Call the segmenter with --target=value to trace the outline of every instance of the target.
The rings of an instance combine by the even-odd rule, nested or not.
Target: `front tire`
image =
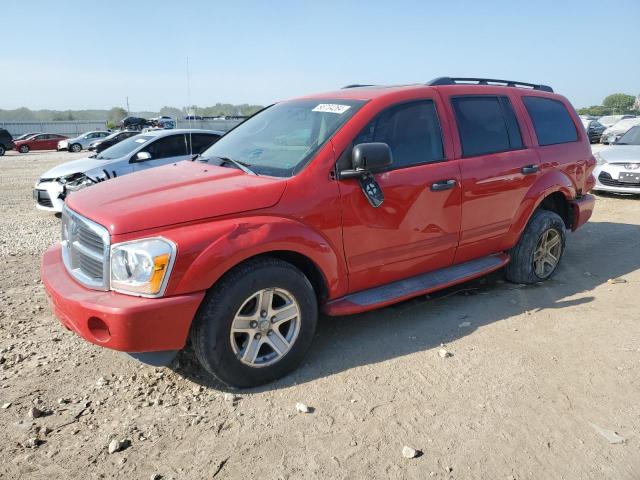
[[[29,152],[30,150],[28,146],[27,145],[23,145],[19,147],[19,152],[25,154]]]
[[[213,378],[233,387],[253,387],[276,380],[296,368],[311,345],[317,322],[318,313],[317,300],[312,286],[307,277],[293,265],[277,259],[260,259],[247,262],[233,270],[208,292],[199,310],[191,332],[191,339],[195,355],[201,365]]]
[[[4,146],[2,145],[0,145],[0,156],[4,156],[5,155],[5,151],[6,151]]]
[[[76,143],[76,144],[71,145],[69,148],[70,151],[76,153],[80,152],[82,150],[82,146],[81,145]]]
[[[564,222],[560,216],[554,212],[543,210],[537,210],[532,216],[517,244],[510,250],[511,261],[505,268],[505,275],[508,280],[515,283],[531,284],[541,282],[551,277],[556,271],[564,252],[566,237],[566,231]]]

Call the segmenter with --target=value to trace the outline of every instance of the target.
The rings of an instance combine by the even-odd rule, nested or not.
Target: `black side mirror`
[[[344,170],[339,173],[339,179],[355,178],[360,177],[367,173],[374,173],[382,170],[391,165],[393,160],[391,151],[387,143],[377,142],[359,144],[354,146],[352,152],[352,170]]]

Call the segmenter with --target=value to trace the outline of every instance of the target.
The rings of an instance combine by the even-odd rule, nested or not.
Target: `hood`
[[[91,158],[87,157],[67,162],[52,168],[40,176],[41,180],[48,179],[54,179],[81,172],[83,173],[95,169],[101,169],[113,162],[120,159],[106,160],[99,160],[95,158]]]
[[[599,155],[608,163],[640,163],[640,145],[614,145],[599,152]]]
[[[283,178],[249,175],[237,169],[207,165],[199,162],[184,161],[135,173],[92,186],[68,196],[66,202],[71,209],[108,228],[111,234],[122,234],[231,214],[271,207],[279,201],[288,182]]]

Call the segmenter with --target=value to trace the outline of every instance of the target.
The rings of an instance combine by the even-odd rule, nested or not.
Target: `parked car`
[[[595,165],[588,139],[570,102],[546,86],[499,80],[443,78],[421,86],[351,88],[278,103],[261,111],[225,135],[197,159],[123,177],[69,196],[62,214],[62,241],[43,254],[41,275],[61,323],[92,343],[131,353],[143,361],[164,364],[190,341],[197,359],[211,377],[233,386],[250,387],[281,377],[300,363],[312,341],[319,310],[333,316],[359,313],[418,296],[503,268],[509,281],[528,284],[546,280],[556,272],[565,247],[566,231],[577,229],[589,219],[594,205],[592,172]]]
[[[15,141],[15,149],[21,153],[27,153],[32,150],[56,150],[59,141],[67,138],[66,136],[48,133],[42,133],[40,134],[34,135],[23,140],[19,140]]]
[[[94,151],[98,153],[132,136],[138,135],[141,132],[137,131],[130,131],[127,130],[115,132],[103,138],[95,140],[89,144],[87,149],[90,151]]]
[[[625,119],[634,118],[634,116],[632,115],[607,115],[609,116],[604,116],[599,118],[598,121],[607,128],[612,126],[614,125],[621,120]]]
[[[3,156],[7,150],[11,150],[15,148],[15,144],[13,139],[10,133],[6,129],[0,128],[0,156]]]
[[[107,131],[89,131],[91,132],[86,132],[74,138],[63,140],[57,144],[57,151],[66,150],[73,152],[79,152],[84,149],[87,149],[91,143],[97,140],[106,138],[113,132]]]
[[[120,129],[127,129],[140,130],[145,127],[152,126],[152,124],[149,120],[139,117],[128,116],[121,120],[120,125]]]
[[[618,122],[612,126],[608,128],[602,133],[600,142],[604,144],[610,144],[614,143],[628,131],[632,127],[640,124],[640,117],[630,117],[632,118],[623,119]]]
[[[51,169],[44,173],[36,184],[33,194],[38,209],[57,213],[61,212],[66,198],[70,193],[113,178],[188,159],[202,152],[221,137],[225,132],[189,129],[182,130],[160,130],[130,137],[106,149],[95,156],[66,162]]]
[[[28,133],[22,134],[17,137],[14,138],[14,141],[20,140],[24,140],[29,138],[35,135],[42,133],[43,132],[31,132],[33,133]]]
[[[581,121],[589,137],[590,143],[597,143],[600,141],[602,134],[605,130],[605,127],[597,121],[593,120],[581,119]]]
[[[629,193],[640,194],[640,124],[628,130],[617,142],[595,154],[597,165],[594,171],[596,182],[593,190],[620,193]]]

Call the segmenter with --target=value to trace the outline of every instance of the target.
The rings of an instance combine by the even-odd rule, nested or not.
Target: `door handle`
[[[442,191],[451,189],[455,187],[457,183],[455,179],[448,179],[450,180],[445,180],[432,183],[430,187],[431,191]]]
[[[529,174],[533,174],[538,172],[539,170],[539,166],[534,164],[530,165],[529,165],[522,167],[521,172],[526,175]]]

